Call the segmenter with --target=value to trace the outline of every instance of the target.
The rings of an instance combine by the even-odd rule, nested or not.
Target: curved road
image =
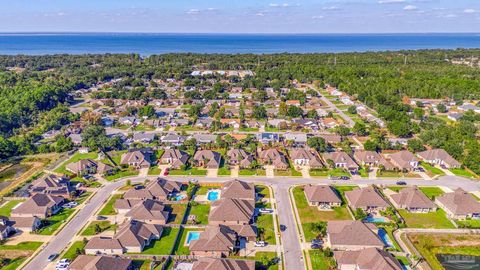
[[[338,181],[323,179],[313,179],[281,177],[275,178],[249,177],[251,178],[239,178],[244,181],[262,183],[272,186],[277,203],[277,207],[280,223],[288,228],[281,234],[284,251],[284,256],[286,269],[306,269],[303,260],[302,249],[299,240],[290,200],[288,193],[288,189],[293,185],[325,183],[326,184],[349,185],[367,184],[388,185],[394,185],[400,179],[370,179]],[[67,248],[73,237],[85,226],[88,221],[105,202],[116,189],[124,185],[127,179],[131,179],[134,182],[143,181],[146,177],[133,177],[119,180],[105,185],[98,190],[86,205],[84,205],[70,221],[23,269],[30,270],[44,269],[48,264],[47,258],[51,254],[56,253],[60,253]],[[443,176],[435,180],[411,179],[401,179],[409,185],[438,186],[445,186],[453,189],[460,187],[469,192],[479,190],[479,182],[455,176]],[[196,179],[200,182],[222,182],[234,179],[230,177],[220,177],[214,178],[200,177]],[[184,181],[192,177],[165,177],[169,179]],[[148,178],[156,178],[156,176],[152,176]]]

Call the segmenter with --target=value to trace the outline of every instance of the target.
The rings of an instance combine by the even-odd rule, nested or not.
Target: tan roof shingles
[[[466,215],[474,213],[480,213],[480,202],[474,199],[472,195],[460,188],[457,188],[454,192],[446,193],[442,195],[435,198],[446,207],[453,213],[456,215]]]
[[[205,258],[199,258],[193,265],[192,270],[255,270],[255,261],[249,260],[241,260],[227,259]]]
[[[408,187],[401,189],[398,193],[390,195],[390,196],[395,203],[400,206],[404,206],[408,208],[430,208],[428,209],[436,208],[436,205],[421,191],[415,186],[411,186],[413,187]]]
[[[97,256],[79,255],[71,264],[68,269],[75,270],[113,270],[111,269],[120,270],[126,270],[130,269],[133,260],[117,257],[101,256]]]
[[[251,200],[255,200],[255,187],[253,183],[249,183],[235,179],[235,180],[228,181],[223,184],[221,192],[221,197],[224,198],[233,198]]]
[[[357,188],[353,190],[345,192],[345,196],[348,201],[350,206],[355,209],[359,208],[378,207],[385,208],[391,205],[383,198],[373,186],[363,188]]]
[[[403,269],[401,265],[396,258],[395,258],[387,252],[380,249],[374,248],[368,248],[363,250],[353,251],[334,251],[334,257],[336,261],[339,266],[344,265],[355,265],[358,267],[355,269],[382,270],[401,270]]]
[[[226,252],[232,250],[236,243],[236,236],[234,232],[226,226],[220,225],[214,226],[210,225],[206,227],[205,231],[200,233],[200,236],[198,240],[192,240],[189,247],[190,251],[215,251]]]
[[[229,198],[225,198],[213,202],[211,205],[211,208],[208,219],[210,221],[220,221],[218,222],[227,221],[232,221],[244,223],[249,223],[252,218],[254,214],[255,206],[253,201],[249,200],[235,199]]]
[[[327,227],[327,233],[329,237],[332,246],[337,245],[346,246],[344,245],[369,246],[374,246],[383,247],[384,245],[383,243],[374,232],[361,221],[355,221],[345,220],[343,221],[329,221]]]
[[[331,186],[327,185],[313,185],[309,184],[304,187],[304,191],[306,195],[308,201],[312,202],[331,203],[342,203],[342,201],[336,192]]]

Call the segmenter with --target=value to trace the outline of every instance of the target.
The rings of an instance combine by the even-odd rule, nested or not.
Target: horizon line
[[[221,32],[146,32],[138,31],[140,32],[130,31],[4,31],[0,31],[0,35],[31,34],[31,35],[52,34],[58,35],[65,34],[143,34],[160,35],[164,34],[177,35],[414,35],[437,34],[480,34],[480,32],[410,32],[315,32],[296,33],[290,32]]]

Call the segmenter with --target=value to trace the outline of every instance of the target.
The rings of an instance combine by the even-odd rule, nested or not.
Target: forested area
[[[110,92],[97,94],[97,97],[133,99],[166,98],[165,92],[158,88],[147,93],[147,86],[154,84],[150,79],[172,79],[183,80],[185,86],[199,86],[207,84],[205,78],[191,77],[191,71],[197,69],[252,70],[256,75],[242,80],[230,78],[232,85],[261,89],[254,97],[261,101],[267,97],[263,87],[290,88],[292,80],[303,82],[314,82],[321,86],[327,83],[337,87],[375,109],[386,122],[391,133],[404,138],[418,133],[423,141],[433,146],[442,146],[459,159],[466,154],[479,156],[471,161],[480,161],[479,145],[476,136],[476,128],[472,119],[462,121],[454,128],[447,127],[445,123],[413,122],[409,114],[411,107],[402,103],[403,96],[425,98],[480,99],[480,71],[476,68],[452,64],[447,60],[480,56],[480,50],[460,50],[436,50],[326,54],[225,55],[219,54],[170,54],[142,57],[136,54],[122,55],[109,54],[101,55],[1,56],[0,57],[0,90],[0,158],[21,154],[35,152],[33,142],[45,131],[59,127],[72,119],[65,105],[68,99],[68,93],[89,86],[94,83],[115,78],[128,78]],[[216,94],[226,90],[225,86],[215,85],[218,89],[201,93],[193,91],[188,98],[219,98]],[[7,71],[7,68],[18,68],[22,71]],[[220,75],[208,75],[213,79]]]

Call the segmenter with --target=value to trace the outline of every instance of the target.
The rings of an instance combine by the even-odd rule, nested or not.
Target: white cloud
[[[414,10],[415,10],[418,8],[414,5],[408,5],[404,7],[403,10],[409,11]]]
[[[322,19],[325,17],[321,15],[315,15],[317,16],[312,16],[312,19],[316,20],[321,19]]]
[[[260,13],[257,13],[254,15],[262,17],[266,15],[262,12],[258,12]]]
[[[284,7],[282,8],[291,7],[296,7],[300,6],[300,4],[296,4],[282,3],[270,3],[269,6],[272,7]]]
[[[403,3],[406,1],[404,0],[379,0],[378,3],[381,4],[392,4],[399,3]]]
[[[329,6],[327,7],[322,7],[322,10],[337,10],[340,8],[336,6]]]
[[[186,12],[188,14],[199,14],[200,12],[200,10],[196,9],[191,9]]]
[[[462,12],[467,13],[474,13],[477,11],[474,9],[466,9]]]

